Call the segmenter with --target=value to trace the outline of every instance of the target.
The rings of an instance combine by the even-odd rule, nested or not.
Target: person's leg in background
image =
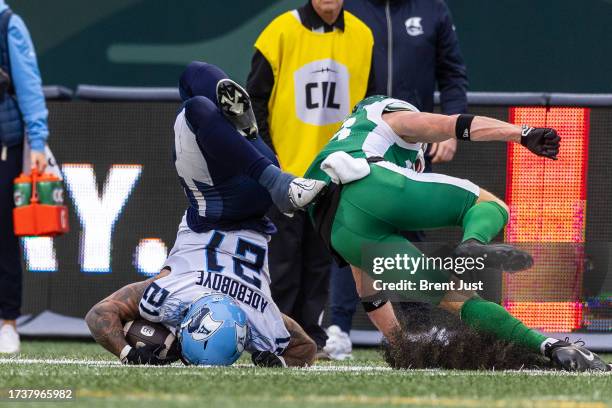
[[[352,328],[352,320],[359,303],[359,298],[350,266],[339,267],[336,262],[332,262],[330,277],[330,325],[326,331],[328,338],[325,347],[325,351],[329,354],[332,359],[342,360],[347,358],[351,358],[352,348],[352,343],[350,339],[350,332]]]
[[[22,272],[19,243],[18,238],[14,235],[12,210],[14,206],[13,191],[13,180],[18,176],[22,169],[23,151],[23,144],[7,148],[6,160],[0,160],[0,316],[3,320],[0,330],[0,353],[19,353],[20,344],[15,322],[20,315],[20,311],[22,300]]]
[[[303,327],[305,332],[317,343],[317,347],[321,352],[326,343],[327,336],[321,325],[322,315],[328,300],[331,257],[322,240],[315,231],[306,212],[296,213],[296,218],[300,216],[303,227],[302,246],[302,274],[299,299],[294,308],[294,312],[297,317],[296,321]]]
[[[271,291],[272,297],[282,313],[287,315],[297,321],[296,317],[293,312],[299,293],[301,282],[303,224],[300,219],[300,212],[296,213],[292,218],[285,216],[276,207],[272,207],[267,215],[279,230],[273,235],[269,244],[269,269],[271,280]]]

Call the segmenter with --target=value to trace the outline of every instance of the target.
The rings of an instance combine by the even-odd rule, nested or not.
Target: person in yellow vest
[[[371,68],[374,39],[371,31],[362,21],[343,9],[343,0],[310,0],[303,6],[278,16],[266,27],[255,42],[255,50],[247,84],[262,139],[276,152],[282,169],[298,176],[304,173],[315,156],[329,140],[356,103],[364,97],[373,86],[374,80]],[[322,356],[327,337],[320,325],[320,319],[328,297],[330,257],[324,245],[314,231],[304,212],[289,218],[273,210],[269,215],[279,230],[271,239],[269,257],[272,296],[282,312],[294,318],[316,342]]]

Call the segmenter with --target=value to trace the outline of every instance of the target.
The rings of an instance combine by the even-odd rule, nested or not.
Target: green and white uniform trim
[[[501,231],[508,219],[507,211],[494,201],[476,203],[480,193],[479,187],[467,180],[431,173],[419,174],[411,168],[423,144],[405,142],[382,120],[383,112],[400,110],[417,111],[415,107],[405,102],[382,96],[374,96],[361,101],[331,140],[314,160],[305,177],[329,181],[329,177],[321,168],[321,163],[332,153],[343,151],[355,158],[381,157],[385,160],[369,164],[369,174],[362,172],[359,177],[346,179],[354,180],[337,189],[321,204],[323,219],[319,218],[317,228],[335,251],[349,263],[364,270],[375,280],[383,276],[373,274],[368,255],[381,256],[407,255],[414,258],[422,257],[420,250],[401,235],[399,231],[422,230],[455,226],[463,228],[463,240],[475,239],[486,244]],[[462,321],[477,330],[492,333],[499,337],[538,352],[546,337],[528,328],[499,305],[474,297],[465,302],[460,312]],[[449,271],[421,268],[407,274],[404,270],[393,269],[384,271],[384,282],[391,283],[409,280],[417,284],[424,280],[432,284],[448,282],[451,278]],[[439,304],[447,292],[430,286],[428,290],[406,291],[396,292],[406,300]],[[313,215],[316,211],[316,207],[309,210]]]
[[[318,155],[307,172],[310,177],[328,181],[329,179],[320,168],[321,163],[331,154],[337,151],[343,151],[356,158],[382,157],[387,161],[394,163],[402,167],[411,168],[420,150],[425,146],[421,143],[408,143],[395,133],[382,117],[383,113],[402,110],[418,112],[417,108],[407,102],[383,96],[373,96],[363,100],[354,108],[352,113],[345,119],[339,130],[335,133],[330,141]]]
[[[379,95],[366,98],[357,104],[350,115],[346,118],[340,128],[333,136],[330,141],[317,156],[306,173],[306,177],[313,178],[329,182],[330,180],[326,173],[321,170],[321,163],[331,154],[338,151],[343,151],[355,158],[383,157],[384,161],[376,164],[413,180],[425,183],[442,183],[456,186],[469,191],[474,195],[479,196],[479,187],[467,180],[434,173],[419,174],[411,169],[420,151],[425,149],[426,143],[409,143],[404,140],[383,120],[382,115],[387,112],[404,111],[420,112],[417,108],[404,101]]]
[[[402,110],[418,112],[415,107],[403,101],[382,96],[373,96],[365,99],[358,104],[333,137],[315,159],[305,176],[329,182],[329,177],[319,166],[331,153],[343,151],[356,158],[382,157],[383,161],[370,164],[370,174],[343,186],[331,228],[331,247],[349,263],[370,272],[363,258],[364,248],[381,244],[390,245],[411,256],[419,257],[422,253],[399,233],[403,231],[416,231],[448,227],[462,227],[464,218],[470,209],[476,204],[480,191],[479,187],[467,180],[434,173],[418,173],[412,169],[413,164],[423,146],[421,143],[408,143],[395,133],[382,117],[383,113]],[[426,279],[432,282],[448,282],[449,276],[446,271],[427,270],[417,272],[407,278],[417,280]],[[432,290],[423,294],[422,300],[437,304],[445,292]],[[410,293],[410,299],[414,301],[414,293]]]
[[[464,189],[470,192],[476,196],[479,196],[480,192],[480,187],[466,179],[462,179],[442,174],[434,173],[419,173],[409,168],[401,167],[393,163],[386,161],[375,163],[375,165],[388,169],[404,176],[414,181],[426,183],[439,183],[453,185]]]

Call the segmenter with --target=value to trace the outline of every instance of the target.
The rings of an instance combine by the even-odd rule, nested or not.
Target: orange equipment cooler
[[[55,175],[47,173],[40,175],[34,170],[31,175],[22,174],[14,180],[14,195],[15,207],[13,211],[14,231],[16,236],[56,236],[61,235],[69,231],[68,216],[68,209],[63,203],[63,188],[61,180]]]

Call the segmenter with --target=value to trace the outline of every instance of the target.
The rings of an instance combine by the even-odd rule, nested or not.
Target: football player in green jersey
[[[499,198],[469,181],[434,173],[422,174],[418,172],[424,144],[440,142],[455,137],[461,140],[474,142],[493,141],[520,143],[536,155],[556,160],[559,150],[560,138],[554,129],[519,126],[490,118],[465,114],[449,116],[420,112],[407,102],[383,96],[373,96],[360,101],[335,135],[314,160],[305,176],[330,183],[329,192],[310,209],[315,227],[336,257],[351,265],[363,305],[374,324],[387,336],[397,329],[398,323],[391,306],[380,293],[372,290],[372,267],[363,264],[362,253],[365,247],[389,244],[411,257],[422,257],[421,252],[401,235],[400,231],[423,230],[455,226],[463,228],[463,239],[454,252],[455,257],[486,258],[489,266],[511,272],[529,268],[534,263],[528,254],[509,245],[489,243],[508,223],[509,207]],[[479,331],[489,332],[500,338],[544,354],[560,367],[569,370],[611,370],[600,358],[583,347],[547,337],[527,327],[499,305],[480,298],[474,291],[451,289],[442,284],[457,279],[441,270],[418,270],[402,277],[414,280],[426,279],[430,282],[441,284],[420,293],[420,300],[426,300],[460,317],[463,322]],[[404,298],[414,300],[414,293],[406,293]],[[400,280],[397,274],[390,280]]]

